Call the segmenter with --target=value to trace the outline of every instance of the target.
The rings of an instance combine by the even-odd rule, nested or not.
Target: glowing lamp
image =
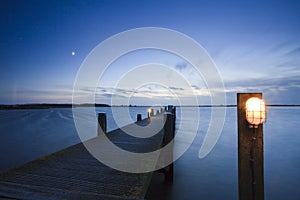
[[[251,125],[248,127],[253,128],[258,128],[258,125],[262,124],[265,121],[266,117],[266,112],[265,103],[263,100],[256,97],[251,97],[253,98],[249,98],[246,102],[246,118],[247,122]]]

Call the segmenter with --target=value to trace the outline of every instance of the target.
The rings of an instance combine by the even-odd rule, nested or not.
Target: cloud
[[[170,88],[169,86],[169,89],[174,90],[183,91],[184,89],[183,88],[175,87],[171,86]]]
[[[234,86],[239,87],[258,87],[256,88],[265,87],[276,87],[285,86],[283,87],[292,86],[300,86],[300,75],[293,75],[295,76],[285,77],[270,77],[248,79],[241,81],[234,81],[225,83],[226,87],[230,87]]]
[[[300,104],[300,75],[295,75],[288,77],[275,77],[265,78],[249,79],[242,81],[234,81],[225,83],[225,92],[227,93],[227,97],[228,103],[236,103],[236,98],[235,100],[236,93],[243,92],[249,93],[252,92],[262,92],[266,100],[270,104]]]
[[[175,67],[176,69],[181,71],[182,70],[186,69],[188,66],[186,62],[180,62],[176,64]]]
[[[26,87],[20,86],[22,87],[6,88],[0,88],[0,94],[1,92],[0,100],[0,104],[4,103],[5,104],[27,103],[38,103],[36,102],[43,103],[68,103],[72,102],[72,91],[71,87],[67,86],[63,87],[63,86],[58,88],[56,87],[43,87],[43,89]]]
[[[125,96],[117,94],[107,93],[103,94],[100,94],[96,96],[99,97],[103,97],[111,99],[112,97],[117,98],[115,97],[124,98]]]
[[[133,90],[118,88],[108,87],[104,87],[100,86],[102,87],[97,87],[96,93],[99,97],[100,96],[107,98],[117,97],[121,98],[125,98],[132,94],[133,92]]]
[[[196,90],[200,90],[201,88],[200,87],[196,85],[192,85],[192,89],[193,88]]]
[[[288,55],[294,56],[295,55],[299,56],[300,52],[300,47],[296,47],[298,48],[293,49],[285,54],[287,55],[290,56]]]

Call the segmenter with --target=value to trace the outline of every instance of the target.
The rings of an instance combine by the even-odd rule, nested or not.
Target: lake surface
[[[149,198],[172,199],[192,199],[196,198],[211,199],[238,199],[237,154],[237,123],[236,108],[227,108],[224,127],[221,136],[212,151],[204,159],[199,159],[198,154],[210,122],[210,108],[177,108],[177,129],[180,123],[186,132],[190,131],[189,127],[195,122],[193,118],[181,118],[180,112],[194,112],[194,109],[199,109],[200,117],[200,125],[195,139],[189,149],[174,164],[175,175],[174,182],[172,186],[163,183],[163,176],[155,173],[150,190]],[[72,109],[66,108],[59,108],[55,109],[25,110],[0,110],[0,123],[0,171],[6,170],[37,158],[57,151],[80,142],[73,119]],[[268,107],[267,121],[264,125],[265,193],[265,199],[300,199],[300,144],[299,125],[300,107]],[[96,137],[95,121],[96,113],[101,112],[107,113],[108,125],[108,131],[119,128],[113,119],[111,108],[96,108],[96,112],[82,116],[82,120],[86,120],[86,126],[90,128],[85,135],[86,139]],[[147,107],[129,107],[129,117],[119,117],[119,125],[123,126],[135,120],[138,113],[142,114],[144,119],[147,115]],[[126,113],[128,108],[118,106],[113,112]]]

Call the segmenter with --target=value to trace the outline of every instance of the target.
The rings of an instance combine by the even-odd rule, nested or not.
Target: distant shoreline
[[[128,105],[130,106],[124,105],[117,105],[111,106],[107,104],[52,104],[44,103],[46,104],[41,103],[43,104],[25,104],[5,105],[0,105],[0,110],[8,110],[27,109],[42,109],[59,108],[63,108],[82,107],[129,107],[152,107],[150,106],[146,106]],[[230,105],[205,105],[193,106],[189,105],[183,106],[176,106],[179,107],[236,107],[237,105],[232,104]],[[266,106],[271,107],[299,107],[300,105],[298,104],[288,104],[290,105],[282,104],[271,104]]]
[[[81,107],[94,107],[92,106],[99,107],[110,107],[109,105],[105,104],[16,104],[14,105],[0,105],[0,110],[7,110],[24,109],[41,109],[58,108],[64,108]]]

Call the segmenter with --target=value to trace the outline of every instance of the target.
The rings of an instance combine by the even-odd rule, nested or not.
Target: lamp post
[[[266,118],[266,110],[264,101],[262,99],[262,93],[238,93],[237,96],[238,127],[238,166],[239,188],[239,199],[242,200],[260,200],[264,199],[264,166],[263,159],[264,161],[263,152],[263,125],[262,125]]]

